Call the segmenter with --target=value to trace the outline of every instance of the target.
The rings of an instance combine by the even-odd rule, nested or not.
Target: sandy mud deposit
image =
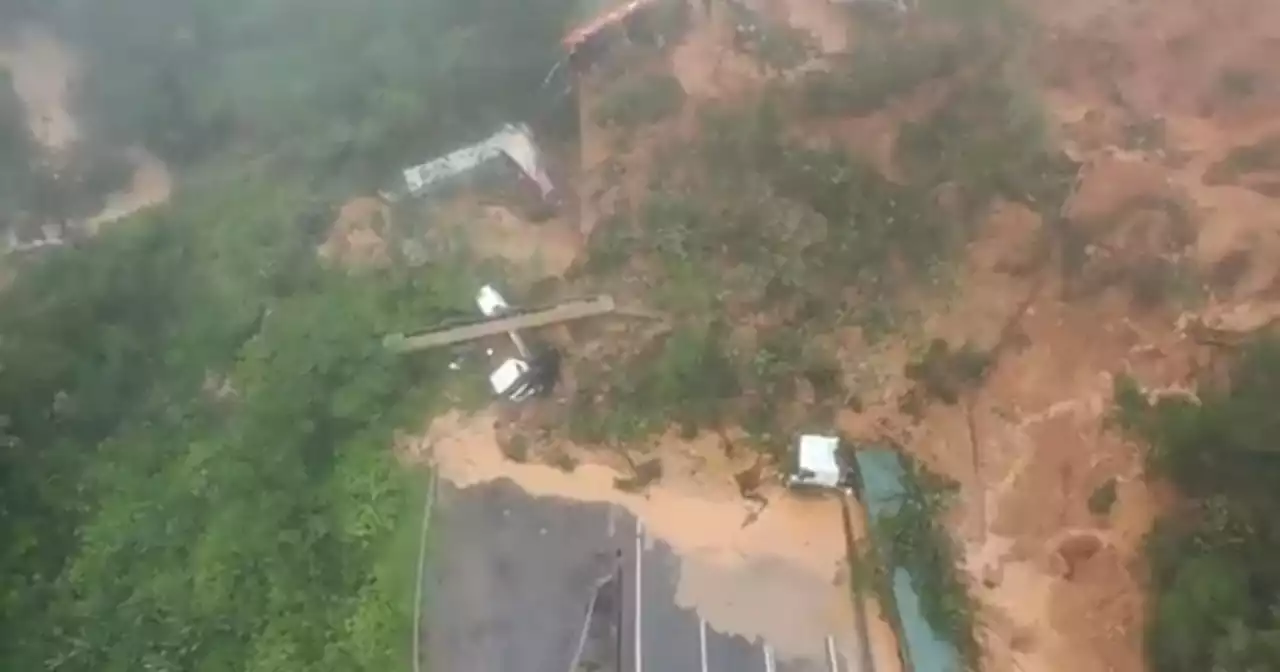
[[[462,488],[498,479],[511,479],[532,495],[561,497],[587,502],[609,502],[627,508],[643,522],[649,535],[670,545],[683,558],[677,599],[683,607],[693,609],[718,631],[769,640],[781,656],[822,657],[827,634],[836,634],[850,658],[855,653],[854,624],[840,505],[835,499],[799,499],[777,491],[766,492],[767,507],[741,499],[730,476],[721,478],[709,471],[696,472],[689,467],[720,449],[714,439],[661,448],[665,467],[664,478],[637,495],[617,489],[614,480],[625,475],[610,466],[585,462],[570,472],[545,465],[509,461],[500,448],[493,413],[469,415],[453,412],[435,419],[425,434],[405,446],[412,457],[433,461],[442,476]]]

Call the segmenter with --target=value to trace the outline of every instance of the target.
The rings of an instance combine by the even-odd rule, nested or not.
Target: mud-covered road
[[[420,634],[425,668],[455,672],[565,672],[573,668],[624,672],[667,671],[800,672],[855,669],[831,646],[827,656],[799,660],[780,657],[768,643],[718,632],[692,610],[678,606],[676,596],[681,570],[680,557],[666,544],[649,537],[634,516],[612,504],[530,496],[511,481],[503,479],[461,489],[443,482],[439,490],[423,598],[426,610]],[[593,600],[596,611],[588,624]]]

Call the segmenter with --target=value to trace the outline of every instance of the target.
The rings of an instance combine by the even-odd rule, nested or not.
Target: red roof
[[[566,50],[571,51],[584,41],[601,30],[611,25],[616,24],[632,15],[642,8],[656,3],[659,0],[631,0],[624,5],[618,7],[599,16],[569,33],[562,41],[562,45]]]

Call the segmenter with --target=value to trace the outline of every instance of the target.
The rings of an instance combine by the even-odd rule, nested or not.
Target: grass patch
[[[1024,18],[1015,5],[1008,0],[917,0],[915,6],[921,11],[934,17],[964,24],[992,25],[1004,27],[1013,27],[1021,24]]]
[[[1209,185],[1235,184],[1244,175],[1257,172],[1280,171],[1280,136],[1272,136],[1252,145],[1234,148],[1220,161],[1212,165],[1205,173],[1204,182]]]
[[[1226,68],[1220,75],[1217,88],[1222,95],[1230,99],[1244,99],[1252,96],[1258,91],[1260,78],[1257,72],[1240,68]]]
[[[617,83],[598,105],[594,116],[601,125],[629,128],[653,124],[679,112],[685,102],[686,94],[679,81],[668,72],[647,73],[633,77],[625,77]]]
[[[1160,257],[1148,257],[1131,266],[1129,272],[1129,286],[1135,306],[1143,310],[1149,310],[1163,305],[1188,306],[1195,305],[1203,300],[1206,292],[1199,275],[1189,262],[1171,260]]]
[[[608,372],[607,389],[599,398],[594,391],[582,394],[575,401],[570,423],[571,434],[578,440],[591,443],[625,443],[663,432],[674,423],[686,437],[695,436],[700,430],[719,427],[728,415],[731,403],[742,391],[739,371],[731,353],[725,351],[723,338],[716,327],[685,326],[670,334],[626,366]]]
[[[853,53],[831,58],[832,63],[829,69],[806,73],[799,84],[803,111],[810,116],[861,116],[882,108],[893,96],[912,91],[926,82],[953,75],[965,60],[966,44],[957,40],[911,40],[898,36],[879,38],[870,35],[859,39]]]
[[[780,71],[790,70],[804,64],[820,53],[815,38],[806,31],[767,19],[736,0],[729,0],[723,4],[729,10],[732,24],[735,28],[734,39],[735,49],[757,60],[764,68]]]
[[[1087,507],[1092,514],[1099,517],[1109,516],[1117,500],[1117,480],[1113,477],[1108,479],[1093,491],[1087,501]]]
[[[955,404],[964,390],[980,385],[985,378],[992,363],[992,355],[988,352],[980,351],[967,344],[954,349],[943,339],[934,339],[921,357],[907,364],[905,371],[907,377],[916,383],[928,396],[949,404]]]
[[[1113,381],[1113,397],[1114,409],[1110,420],[1125,430],[1141,432],[1149,405],[1145,392],[1133,377],[1127,374],[1118,374]]]
[[[963,203],[963,215],[968,218],[983,211],[994,197],[1025,204],[1048,219],[1056,218],[1072,187],[1078,166],[1063,153],[1050,147],[1042,111],[1026,92],[1016,88],[998,72],[991,72],[960,89],[931,116],[919,122],[905,125],[899,137],[896,150],[899,161],[916,179],[931,184],[955,183],[959,188]]]
[[[887,16],[892,37],[860,40],[856,58],[829,57],[837,71],[771,82],[755,100],[698,107],[696,141],[681,140],[656,148],[645,196],[615,204],[612,219],[593,234],[586,275],[639,278],[653,289],[652,301],[677,318],[701,325],[711,313],[753,329],[756,349],[729,358],[741,399],[716,403],[718,418],[747,426],[755,436],[782,435],[797,416],[813,418],[847,402],[841,370],[814,335],[856,325],[872,343],[900,330],[907,319],[896,304],[903,288],[941,284],[952,260],[996,198],[1020,202],[1055,218],[1074,181],[1077,167],[1049,145],[1039,105],[994,63],[1007,55],[1007,46],[980,24],[964,24],[958,37],[904,40],[908,27]],[[953,75],[948,98],[935,112],[904,128],[896,152],[906,180],[889,180],[872,162],[793,127],[798,119],[868,110],[922,83]],[[649,390],[684,386],[647,383],[662,367],[647,353],[616,365],[631,372],[625,384],[607,383],[608,394],[581,399],[583,408],[614,398],[619,417],[596,421],[588,410],[575,420],[585,435],[612,440],[636,439],[669,426],[656,417],[669,412],[686,428],[702,426],[681,403],[657,404]],[[942,362],[921,363],[921,386],[944,398],[958,399],[960,389],[982,376],[978,352],[946,352]],[[939,195],[943,186],[961,195],[960,211],[944,209]],[[728,352],[727,330],[710,335],[721,352]],[[817,404],[796,403],[811,388]],[[747,40],[744,49],[759,49],[761,44]]]

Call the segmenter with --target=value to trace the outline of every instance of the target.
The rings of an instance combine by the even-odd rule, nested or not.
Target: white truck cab
[[[509,310],[510,306],[496,289],[490,285],[483,285],[477,294],[476,301],[481,313],[488,317],[493,317]]]
[[[490,383],[495,395],[514,401],[522,401],[536,394],[541,388],[538,373],[530,362],[533,358],[520,335],[514,331],[508,333],[520,357],[505,359],[490,375]],[[496,317],[510,311],[510,306],[503,296],[491,285],[483,285],[476,296],[476,302],[479,309],[486,317]]]
[[[847,490],[852,486],[851,470],[842,464],[839,453],[840,441],[838,437],[808,434],[799,436],[795,450],[795,471],[787,478],[789,486],[804,488]]]
[[[490,374],[490,383],[495,394],[513,401],[522,401],[534,395],[537,391],[537,387],[529,380],[530,366],[524,360],[509,358]]]

